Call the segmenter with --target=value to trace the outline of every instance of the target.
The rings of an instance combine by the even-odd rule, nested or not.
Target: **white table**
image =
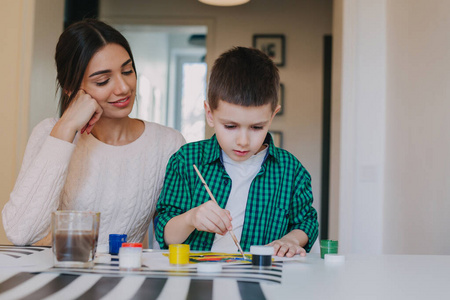
[[[394,299],[450,299],[450,256],[414,255],[384,255],[380,256],[368,255],[346,255],[346,260],[344,264],[328,265],[317,256],[308,256],[302,264],[286,265],[283,271],[283,284],[279,288],[265,290],[265,295],[270,299]]]
[[[162,276],[158,278],[149,278],[145,276],[108,274],[63,275],[56,273],[28,273],[45,270],[51,267],[51,249],[46,249],[31,255],[25,255],[16,260],[6,257],[5,249],[0,246],[0,299],[43,299],[74,299],[78,297],[85,299],[174,299],[213,299],[217,300],[248,299],[280,299],[284,300],[295,299],[450,299],[450,256],[410,255],[386,255],[382,256],[364,255],[347,255],[344,263],[328,264],[316,254],[310,254],[303,258],[297,257],[283,262],[282,283],[278,284],[263,282],[245,282],[222,278],[205,278],[179,277],[174,271],[173,276]]]

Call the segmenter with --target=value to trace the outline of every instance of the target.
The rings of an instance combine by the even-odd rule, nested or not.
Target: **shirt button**
[[[224,179],[223,181],[223,185],[227,185],[229,181],[227,180],[229,179]]]

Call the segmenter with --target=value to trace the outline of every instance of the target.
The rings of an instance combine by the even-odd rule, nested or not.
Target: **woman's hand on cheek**
[[[71,142],[72,142],[77,130],[81,133],[87,132],[89,134],[97,121],[99,120],[103,112],[103,111],[98,102],[83,90],[79,90],[77,94],[65,111],[60,119],[55,125],[51,133],[52,136]]]
[[[97,121],[99,120],[103,112],[103,111],[98,102],[83,90],[79,90],[76,97],[72,102],[66,111],[63,116],[68,114],[68,119],[70,119],[76,124],[76,128],[81,134],[85,132],[89,134]]]

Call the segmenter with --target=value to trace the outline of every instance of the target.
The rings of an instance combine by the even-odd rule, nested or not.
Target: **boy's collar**
[[[215,133],[207,142],[208,146],[206,147],[205,148],[205,152],[203,158],[203,164],[208,164],[220,158],[220,154],[221,150],[217,140]]]
[[[278,149],[276,148],[274,144],[273,139],[270,133],[267,133],[264,143],[268,144],[268,149],[269,155],[273,156],[275,159],[276,160],[278,161],[279,159]]]
[[[207,141],[208,145],[209,146],[205,148],[204,158],[202,163],[204,164],[208,164],[220,159],[221,153],[221,149],[217,141],[216,135],[215,134]],[[264,144],[268,144],[268,155],[270,155],[275,158],[278,162],[279,157],[278,150],[275,146],[272,137],[268,132],[264,141]]]

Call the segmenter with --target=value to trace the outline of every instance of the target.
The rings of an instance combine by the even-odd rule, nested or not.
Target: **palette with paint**
[[[233,263],[250,263],[251,265],[252,259],[252,254],[245,254],[245,260],[241,254],[224,253],[208,252],[191,252],[189,255],[189,262],[192,263],[210,262]],[[170,255],[167,253],[162,254],[167,257]]]
[[[245,258],[243,258],[241,254],[224,253],[208,252],[201,252],[197,253],[190,253],[190,263],[211,262],[234,263],[250,263],[251,265],[252,259],[252,255],[248,254],[245,254]]]

